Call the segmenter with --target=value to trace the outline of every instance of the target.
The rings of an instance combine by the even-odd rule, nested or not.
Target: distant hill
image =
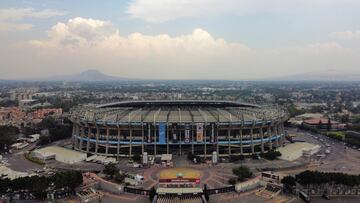
[[[59,81],[113,81],[124,80],[128,80],[127,78],[117,77],[106,75],[103,73],[97,70],[87,70],[77,74],[73,75],[69,75],[57,76],[49,77],[48,80]]]
[[[352,73],[347,72],[343,71],[329,70],[330,71],[316,72],[312,72],[300,74],[291,75],[279,77],[266,78],[265,80],[284,81],[360,81],[360,72]]]
[[[360,71],[350,73],[345,71],[330,70],[326,71],[318,72],[313,72],[298,74],[275,77],[257,78],[250,79],[250,81],[312,81],[360,81]],[[0,82],[19,81],[58,81],[81,82],[107,82],[124,81],[147,80],[152,80],[150,79],[136,79],[123,77],[119,77],[107,75],[98,70],[90,69],[77,74],[69,75],[57,75],[48,77],[34,78],[20,78],[8,80],[2,79],[0,77]],[[213,81],[212,79],[208,81]]]
[[[62,81],[81,82],[89,82],[94,81],[92,82],[113,81],[121,81],[132,80],[132,79],[121,77],[116,77],[107,75],[97,70],[91,69],[72,75],[58,75],[41,78],[35,78],[19,79],[17,80],[34,81]]]

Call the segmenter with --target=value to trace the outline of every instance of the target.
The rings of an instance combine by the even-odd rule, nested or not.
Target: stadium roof
[[[276,120],[289,117],[288,116],[287,112],[283,109],[276,107],[262,107],[255,105],[226,101],[197,101],[193,100],[179,101],[130,101],[113,103],[90,107],[80,107],[74,110],[72,113],[73,118],[77,118],[84,122],[117,123],[136,122],[134,123],[147,122],[190,123],[232,122],[250,121],[271,120]]]
[[[105,104],[97,106],[98,108],[117,107],[184,107],[188,107],[192,106],[197,107],[197,106],[208,107],[244,107],[259,108],[259,106],[257,105],[250,104],[231,101],[213,100],[138,100],[134,101],[124,101],[112,103]]]

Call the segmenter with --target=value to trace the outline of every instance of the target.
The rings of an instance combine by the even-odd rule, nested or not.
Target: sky
[[[306,73],[343,72],[350,74],[360,72],[360,0],[195,0],[109,0],[105,1],[95,0],[0,0],[0,79],[36,78],[57,75],[75,74],[88,69],[95,69],[109,75],[122,77],[156,79],[205,79],[246,80],[286,76]]]

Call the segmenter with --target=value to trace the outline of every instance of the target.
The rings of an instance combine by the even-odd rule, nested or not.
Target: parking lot
[[[312,156],[310,162],[314,164],[318,164],[314,169],[331,172],[342,172],[349,173],[358,174],[360,170],[360,150],[345,146],[343,142],[333,139],[327,137],[323,135],[307,132],[296,129],[287,129],[289,133],[297,135],[294,139],[298,141],[303,141],[315,144],[317,144],[321,146],[320,152],[316,155]],[[329,149],[328,153],[325,152]]]

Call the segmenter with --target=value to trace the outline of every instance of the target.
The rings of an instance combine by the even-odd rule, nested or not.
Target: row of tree
[[[290,188],[294,186],[295,186],[296,182],[297,182],[303,186],[315,184],[313,185],[318,185],[330,183],[346,185],[347,186],[351,186],[360,185],[360,175],[353,175],[342,173],[331,173],[316,171],[311,171],[307,170],[296,175],[295,177],[289,176],[284,177],[281,182],[285,185],[285,188]]]
[[[260,155],[261,157],[266,159],[269,160],[274,160],[282,155],[279,151],[271,150],[270,150],[265,153],[260,153]]]
[[[29,192],[34,195],[36,199],[45,199],[48,192],[54,190],[64,188],[70,189],[71,191],[75,191],[75,188],[79,186],[83,183],[83,178],[81,172],[75,171],[68,171],[66,172],[57,173],[54,175],[49,177],[41,176],[30,176],[18,178],[13,180],[7,179],[0,179],[0,194],[12,193],[17,192]]]
[[[330,173],[315,171],[310,171],[308,170],[296,175],[296,181],[303,185],[316,184],[332,183],[345,185],[349,186],[360,185],[360,175],[353,175],[342,173]]]
[[[17,136],[15,136],[19,133],[19,129],[17,127],[11,126],[0,126],[0,153],[2,153],[6,151],[10,148],[10,145],[16,141]]]
[[[115,163],[110,163],[106,165],[103,171],[104,175],[105,174],[111,179],[119,183],[123,183],[125,179],[125,174],[121,173],[119,169],[117,167]]]
[[[40,122],[38,126],[39,129],[48,129],[49,133],[49,135],[41,135],[39,142],[39,145],[42,145],[50,143],[59,140],[69,138],[72,136],[72,123],[67,119],[65,119],[61,122],[52,117],[47,117]]]

